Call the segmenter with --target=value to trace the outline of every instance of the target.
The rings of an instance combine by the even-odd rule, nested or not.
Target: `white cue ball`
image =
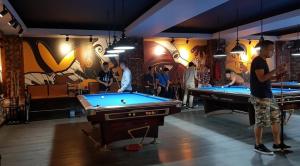
[[[104,98],[104,96],[101,96],[101,98]]]

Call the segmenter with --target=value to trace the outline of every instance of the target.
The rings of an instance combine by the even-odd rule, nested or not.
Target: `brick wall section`
[[[300,57],[298,56],[291,56],[291,61],[290,66],[291,72],[290,76],[292,81],[293,80],[300,81]]]
[[[214,39],[212,40],[208,40],[207,43],[207,49],[208,47],[207,53],[209,56],[208,63],[210,64],[211,74],[211,83],[214,85],[221,85],[225,84],[225,66],[226,58],[224,57],[218,58],[214,58],[213,55],[217,49],[218,44],[218,40]],[[220,80],[216,80],[215,77],[215,67],[217,64],[220,65],[221,69],[221,78]],[[221,39],[222,40],[221,43],[224,43],[225,41]]]
[[[7,97],[12,94],[12,90],[13,86],[12,84],[13,76],[16,72],[18,77],[18,78],[15,79],[18,80],[19,90],[18,88],[19,94],[20,96],[24,96],[24,66],[22,50],[22,39],[17,36],[5,36],[3,37],[4,45],[4,55],[2,63],[3,69],[3,75],[4,91],[4,95]]]
[[[133,50],[127,51],[123,54],[120,54],[120,61],[126,61],[132,73],[132,85],[139,88],[140,86],[141,88],[142,82],[143,68],[144,61],[143,44],[143,39],[141,38],[137,39],[134,39],[136,48]]]
[[[291,56],[291,50],[287,48],[286,44],[288,43],[285,41],[277,41],[275,44],[276,49],[275,53],[276,59],[276,66],[277,66],[283,63],[287,63],[288,67],[288,77],[285,78],[284,81],[288,81],[292,80],[296,81],[300,81],[300,57],[297,57]]]

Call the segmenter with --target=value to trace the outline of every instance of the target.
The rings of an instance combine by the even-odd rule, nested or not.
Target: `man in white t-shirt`
[[[188,96],[188,89],[191,88],[195,88],[195,79],[198,80],[197,76],[196,67],[194,63],[190,61],[188,69],[184,72],[183,81],[184,89],[185,89],[183,101],[183,105],[186,106],[187,102],[187,98],[189,97],[189,103],[188,107],[192,108],[193,106],[193,96],[191,95]]]
[[[123,71],[121,82],[121,87],[118,91],[119,93],[122,92],[131,92],[132,90],[132,84],[131,86],[132,77],[131,72],[127,66],[125,62],[121,62],[120,65],[120,66]]]

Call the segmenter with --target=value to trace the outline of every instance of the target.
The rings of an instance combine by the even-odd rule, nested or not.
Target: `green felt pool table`
[[[124,139],[130,138],[130,134],[128,132],[134,130],[134,137],[141,137],[145,136],[145,127],[149,126],[149,130],[146,137],[158,138],[158,127],[164,124],[164,117],[173,114],[181,112],[181,101],[153,96],[145,94],[139,93],[98,93],[100,94],[78,95],[77,97],[82,106],[87,113],[87,117],[90,122],[94,124],[100,124],[101,142],[102,145],[106,145],[112,142]],[[137,129],[142,128],[142,131]]]
[[[193,88],[188,90],[190,94],[198,97],[203,100],[205,114],[213,114],[221,110],[237,110],[248,113],[249,117],[250,125],[253,125],[255,122],[254,114],[254,110],[252,105],[249,101],[250,95],[250,90],[248,87],[240,86],[223,87],[219,86],[220,87],[211,87]],[[283,105],[283,110],[300,109],[300,89],[282,89]],[[281,88],[272,88],[273,94],[280,107],[281,105]]]

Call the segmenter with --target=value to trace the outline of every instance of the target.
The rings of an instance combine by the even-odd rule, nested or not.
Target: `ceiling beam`
[[[173,33],[164,32],[160,33],[156,35],[154,35],[154,37],[158,37],[173,38],[171,37],[176,38],[190,38],[205,39],[210,39],[212,38],[212,34],[196,33]]]
[[[100,30],[89,30],[71,29],[55,29],[37,28],[27,28],[27,30],[24,34],[24,36],[29,37],[44,37],[56,35],[65,35],[90,36],[90,35],[95,36],[108,36],[108,31]],[[115,32],[116,35],[119,36],[121,35],[121,31],[111,31],[111,35],[112,34]]]
[[[161,32],[167,29],[196,16],[224,3],[229,0],[162,0],[132,23],[126,28],[126,34],[129,36],[140,36],[147,37],[156,35]]]
[[[259,40],[261,36],[259,35],[251,35],[249,36],[241,37],[241,39],[258,40]],[[277,41],[279,38],[276,36],[268,36],[264,35],[264,39],[266,40]]]
[[[292,11],[278,15],[264,19],[263,22],[263,31],[265,32],[279,29],[297,25],[300,24],[300,8],[296,10]],[[241,38],[255,34],[259,34],[261,29],[260,26],[260,21],[256,21],[254,22],[239,26],[239,37],[241,37]],[[221,37],[227,39],[232,39],[236,38],[236,26],[235,28],[231,28],[223,31],[221,31]],[[214,33],[212,37],[217,38],[218,37],[218,33]]]
[[[287,40],[285,41],[290,40],[297,40],[298,39],[297,34],[298,33],[290,33],[292,34],[288,34],[279,36],[279,40],[282,40],[284,41]]]

